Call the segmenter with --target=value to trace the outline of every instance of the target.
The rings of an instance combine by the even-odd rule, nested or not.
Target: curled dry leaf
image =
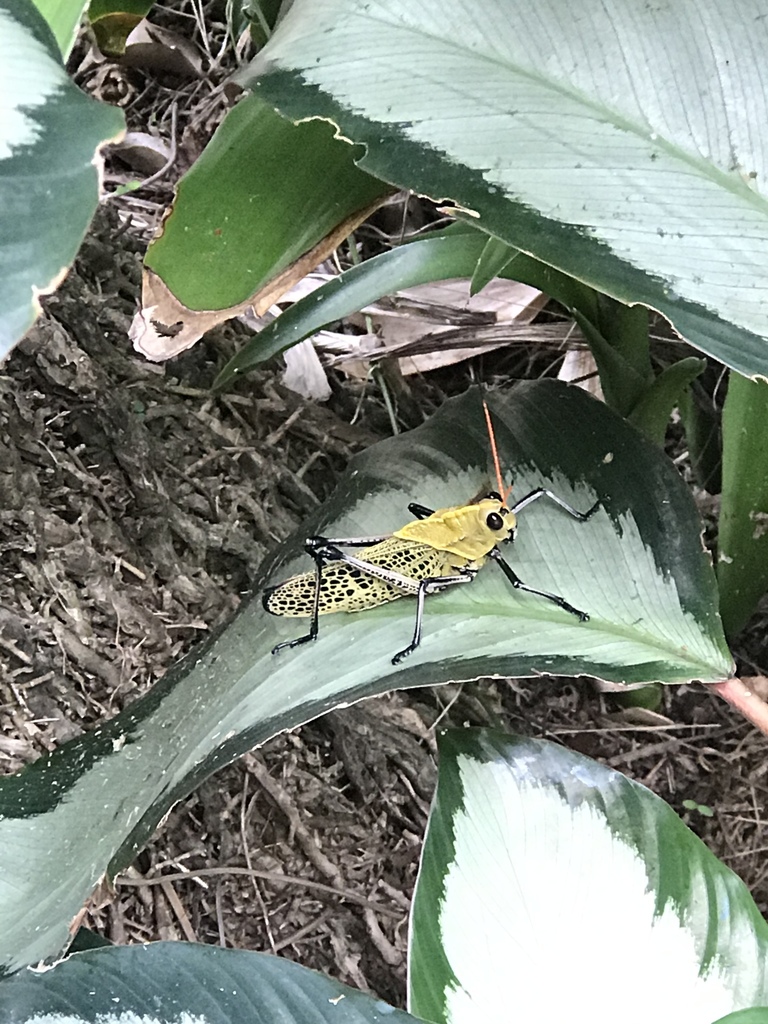
[[[178,33],[153,24],[144,19],[132,30],[127,39],[121,62],[125,65],[155,72],[169,73],[186,78],[197,78],[202,75],[203,61],[199,50],[191,41]]]
[[[590,349],[586,347],[571,348],[567,351],[562,365],[558,373],[558,379],[571,383],[575,383],[598,399],[604,402],[604,397],[595,360]]]
[[[166,166],[171,157],[172,150],[170,146],[165,140],[145,132],[128,132],[122,141],[112,147],[112,151],[123,162],[140,174],[151,175],[156,173]]]
[[[395,295],[363,310],[360,316],[369,316],[379,340],[378,348],[397,353],[418,344],[419,352],[400,356],[400,370],[406,375],[420,373],[459,362],[477,355],[479,347],[490,350],[504,346],[508,341],[502,329],[496,336],[479,337],[482,327],[530,324],[548,300],[538,289],[501,278],[492,281],[476,295],[470,296],[470,279],[457,278],[421,285],[400,291]],[[466,345],[451,336],[449,345],[444,345],[442,335],[451,335],[462,328],[477,337],[466,337]],[[350,353],[351,359],[358,360],[363,353],[358,351]],[[387,353],[376,352],[377,357]]]
[[[288,350],[284,353],[285,369],[283,376],[283,384],[290,389],[308,399],[316,401],[327,401],[331,395],[331,388],[318,355],[310,339],[306,339]]]

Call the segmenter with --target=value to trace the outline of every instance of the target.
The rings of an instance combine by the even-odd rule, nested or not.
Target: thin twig
[[[178,881],[225,875],[241,875],[253,877],[278,884],[289,884],[321,891],[350,901],[365,907],[370,907],[378,912],[394,917],[400,917],[400,912],[379,903],[370,901],[355,891],[342,887],[336,887],[305,878],[286,875],[281,873],[232,866],[200,869],[196,871],[180,872],[149,878],[131,878],[119,875],[115,880],[115,885],[120,885],[136,887],[160,885],[164,882]]]

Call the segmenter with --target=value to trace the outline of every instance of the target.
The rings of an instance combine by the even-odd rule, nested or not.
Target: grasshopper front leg
[[[525,507],[542,497],[546,497],[565,511],[572,517],[581,522],[586,522],[591,518],[601,505],[601,500],[597,500],[592,507],[585,512],[581,512],[547,488],[539,487],[530,492],[511,507],[511,512],[517,514]]]
[[[501,568],[508,580],[514,588],[543,598],[575,616],[582,622],[589,621],[589,614],[574,607],[563,598],[558,595],[535,588],[525,584],[505,560],[497,547],[489,552],[489,556]]]

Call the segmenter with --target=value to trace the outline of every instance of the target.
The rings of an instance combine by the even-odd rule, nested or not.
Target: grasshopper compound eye
[[[490,530],[498,531],[504,528],[504,520],[500,514],[496,512],[490,512],[486,518],[486,524]]]

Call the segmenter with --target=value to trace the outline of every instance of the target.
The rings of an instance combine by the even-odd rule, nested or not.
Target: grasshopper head
[[[499,543],[513,538],[517,518],[496,493],[465,505],[440,511],[420,525],[427,526],[440,524],[440,534],[434,533],[432,540],[426,540],[434,546],[470,561],[482,560]]]
[[[491,491],[487,496],[468,508],[472,508],[477,522],[477,533],[484,536],[488,543],[488,551],[496,544],[513,540],[516,528],[516,516],[506,507],[505,503],[499,494]]]
[[[511,539],[515,528],[516,517],[499,496],[495,494],[479,499],[474,499],[467,504],[438,510],[426,518],[413,522],[394,532],[394,536],[400,539],[421,543],[471,562],[481,560],[500,542]]]

